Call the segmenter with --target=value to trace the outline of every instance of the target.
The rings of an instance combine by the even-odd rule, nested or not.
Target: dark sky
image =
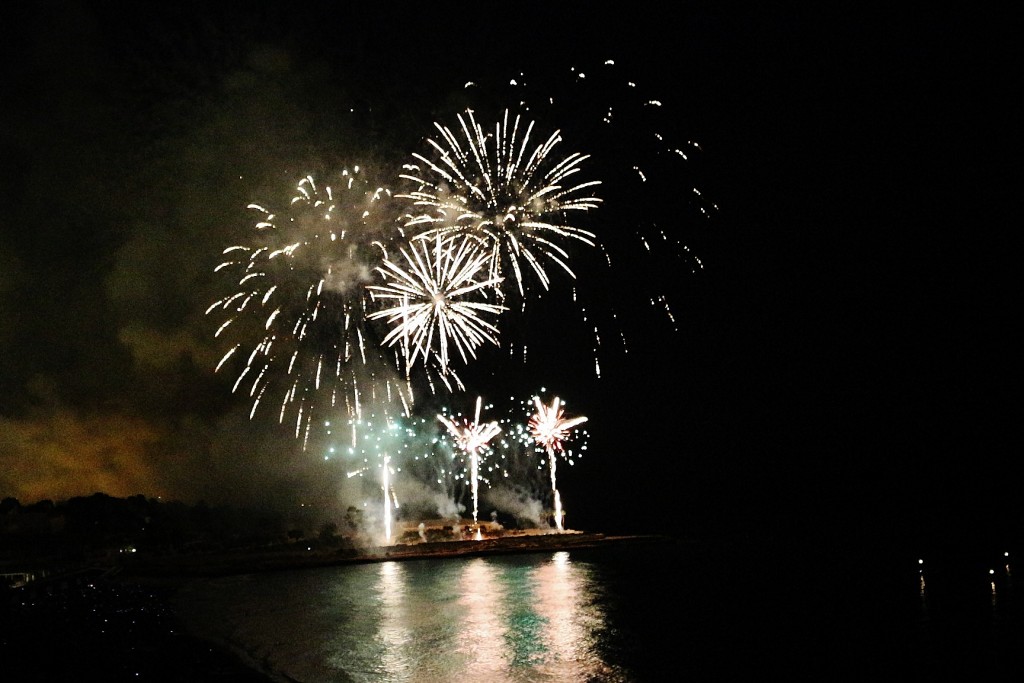
[[[618,139],[589,138],[589,101],[559,87],[570,68],[595,69],[607,59],[662,105],[657,123],[693,153],[687,163],[659,167],[641,192],[607,178],[608,200],[594,215],[603,230],[667,224],[697,259],[628,263],[612,280],[580,271],[581,289],[592,286],[597,316],[618,308],[632,344],[624,356],[604,338],[602,377],[593,377],[591,341],[553,311],[518,330],[536,351],[522,370],[487,352],[467,372],[488,397],[545,386],[590,418],[588,455],[560,474],[571,526],[613,528],[752,528],[811,520],[855,530],[893,528],[955,534],[1019,525],[1016,416],[1018,296],[1010,192],[1020,174],[1019,95],[1021,76],[1014,21],[996,12],[869,10],[853,3],[820,10],[743,10],[683,2],[672,15],[645,3],[594,11],[591,3],[520,3],[481,10],[481,4],[432,8],[338,3],[277,4],[248,14],[209,2],[116,11],[102,3],[51,2],[3,19],[0,118],[0,494],[28,501],[101,492],[290,505],[313,494],[332,498],[335,484],[277,425],[248,420],[248,406],[212,368],[221,354],[204,311],[216,295],[219,252],[252,229],[245,204],[289,191],[305,173],[353,163],[395,163],[420,150],[436,119],[454,123],[472,80],[482,92],[521,72],[560,98],[566,144],[594,144],[595,167],[613,175],[630,154],[651,162],[642,143],[648,121],[626,122]],[[675,330],[628,303],[651,285],[670,293]],[[515,106],[492,94],[482,108]],[[470,393],[449,398],[469,412]],[[601,86],[579,91],[600,100]]]

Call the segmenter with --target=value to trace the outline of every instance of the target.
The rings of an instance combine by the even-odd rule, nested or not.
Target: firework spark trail
[[[522,399],[511,397],[507,414],[498,421],[503,430],[501,436],[490,444],[494,456],[491,470],[498,473],[516,487],[539,500],[551,489],[550,468],[537,454],[546,452],[536,441],[531,430],[530,419],[536,412],[535,397],[547,393],[543,386],[538,393],[531,393],[528,398]],[[563,445],[562,457],[571,465],[575,464],[575,460],[588,450],[587,442],[588,436],[586,429],[575,429],[571,440]]]
[[[391,509],[393,504],[395,509],[399,508],[398,502],[391,487],[390,478],[391,472],[390,463],[391,457],[385,454],[381,467],[382,473],[383,509],[383,513],[385,529],[385,542],[390,544],[392,535],[392,516]]]
[[[671,130],[675,123],[661,99],[651,96],[634,80],[625,76],[613,59],[584,68],[571,67],[561,71],[552,69],[536,74],[519,73],[495,87],[476,83],[466,84],[468,91],[478,91],[487,100],[500,99],[517,101],[521,110],[540,120],[557,121],[561,129],[572,135],[577,144],[585,144],[606,175],[604,185],[614,193],[632,195],[639,187],[656,185],[659,176],[673,174],[672,189],[689,195],[689,203],[701,216],[710,216],[718,207],[706,200],[697,187],[678,186],[678,181],[692,176],[681,171],[702,151],[700,145],[692,141],[674,142]],[[637,235],[642,239],[646,233],[638,231]]]
[[[486,341],[498,345],[498,327],[483,316],[496,316],[505,310],[504,306],[480,300],[500,282],[500,278],[481,276],[487,256],[471,238],[446,239],[439,233],[432,239],[414,240],[400,250],[405,266],[386,258],[378,270],[385,284],[368,286],[373,301],[391,304],[367,314],[370,320],[385,318],[391,329],[382,342],[388,345],[400,344],[407,370],[420,358],[425,365],[431,360],[437,361],[442,378],[451,374],[450,346],[454,345],[464,363],[476,357],[475,349]]]
[[[382,377],[384,368],[393,365],[380,348],[377,334],[366,324],[367,288],[383,247],[401,233],[392,219],[378,217],[378,209],[391,194],[388,190],[370,184],[358,167],[341,171],[338,184],[319,186],[311,175],[301,180],[287,209],[278,213],[255,203],[248,206],[259,214],[251,244],[231,246],[223,252],[227,259],[214,270],[234,279],[235,291],[210,306],[205,313],[226,317],[214,336],[233,337],[236,341],[218,363],[217,369],[238,367],[232,359],[245,358],[232,389],[245,391],[252,401],[250,419],[271,395],[276,394],[280,402],[276,415],[281,423],[290,411],[294,412],[296,438],[302,434],[305,447],[314,416],[323,409],[342,405],[349,415],[359,415],[365,402],[401,402],[407,412],[412,399],[409,386]]]
[[[472,423],[464,419],[461,425],[455,421],[443,415],[437,415],[438,420],[444,425],[455,439],[459,447],[469,455],[471,470],[471,484],[473,500],[473,515],[474,525],[478,520],[478,499],[479,453],[493,437],[500,433],[501,429],[497,422],[480,423],[480,415],[482,404],[482,397],[478,397],[476,404],[476,411]]]
[[[542,490],[536,486],[535,473],[540,467],[536,459],[532,457],[536,447],[527,424],[517,415],[499,420],[499,424],[502,428],[502,435],[492,446],[500,462],[495,463],[495,468],[500,470],[504,478],[514,480],[517,486],[534,494],[543,494]]]
[[[562,403],[558,397],[554,397],[550,406],[543,405],[539,397],[534,397],[536,411],[529,421],[530,432],[537,444],[545,448],[548,456],[550,467],[551,486],[554,497],[556,527],[559,531],[563,531],[562,509],[560,495],[557,488],[556,475],[556,455],[564,452],[563,441],[568,438],[572,429],[578,425],[587,421],[587,417],[564,418]]]
[[[371,413],[368,409],[362,418],[350,418],[345,426],[351,430],[352,442],[345,445],[331,439],[337,428],[329,422],[323,423],[328,439],[324,452],[324,460],[337,460],[345,466],[348,478],[364,477],[380,468],[383,495],[383,511],[384,537],[387,542],[391,541],[393,521],[391,511],[401,508],[394,484],[395,478],[409,464],[435,459],[438,454],[431,446],[426,419],[381,413]],[[342,438],[347,430],[343,428],[337,437]]]
[[[616,348],[629,354],[631,343],[641,340],[636,330],[653,322],[676,330],[680,311],[672,299],[685,275],[696,276],[704,265],[685,240],[698,238],[718,207],[697,187],[702,151],[698,143],[678,139],[681,117],[662,100],[645,89],[612,59],[578,68],[550,68],[534,73],[519,72],[500,80],[473,80],[463,89],[467,108],[514,102],[518,111],[543,125],[557,125],[563,134],[592,155],[588,163],[602,179],[602,209],[589,224],[597,249],[574,258],[573,264],[580,290],[579,312],[588,307],[592,315],[580,322],[593,337],[594,373],[601,377],[601,358]],[[657,300],[656,308],[646,304]]]
[[[401,178],[413,182],[417,189],[395,196],[412,200],[414,206],[406,219],[406,226],[420,230],[424,236],[434,232],[475,236],[485,243],[490,252],[489,265],[492,280],[504,277],[506,269],[511,269],[520,297],[525,298],[524,269],[529,268],[545,291],[549,288],[550,280],[544,261],[555,263],[572,277],[576,277],[568,264],[569,253],[559,242],[574,240],[593,247],[593,233],[565,222],[566,213],[578,214],[598,207],[602,200],[589,194],[601,181],[574,181],[588,155],[575,153],[559,158],[554,151],[562,139],[558,130],[537,146],[531,144],[535,122],[524,123],[518,114],[511,121],[508,109],[490,134],[477,122],[471,109],[464,115],[458,114],[461,137],[447,127],[435,122],[441,140],[427,139],[434,158],[414,153],[417,164],[407,164]]]

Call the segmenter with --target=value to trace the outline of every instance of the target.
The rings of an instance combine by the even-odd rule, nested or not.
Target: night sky
[[[996,12],[870,11],[852,3],[819,10],[742,10],[684,2],[671,16],[644,3],[600,11],[588,3],[513,3],[502,9],[334,3],[273,4],[252,14],[201,2],[116,10],[103,3],[54,2],[0,17],[0,153],[0,494],[27,502],[93,494],[285,506],[336,496],[336,485],[284,427],[248,417],[248,404],[214,368],[222,353],[205,312],[223,284],[213,273],[223,248],[247,239],[252,223],[246,204],[285,196],[305,174],[357,163],[385,166],[408,159],[439,120],[453,124],[469,95],[465,83],[500,86],[520,71],[562,98],[557,79],[572,67],[591,70],[608,59],[661,106],[658,125],[692,152],[687,163],[658,168],[642,192],[608,178],[606,203],[594,212],[595,227],[629,231],[637,224],[667,226],[688,248],[688,259],[628,263],[611,278],[581,261],[580,287],[591,287],[597,316],[616,309],[631,343],[625,355],[603,336],[601,377],[595,377],[591,339],[572,324],[573,311],[539,305],[518,333],[531,350],[527,364],[513,367],[498,350],[485,349],[467,371],[471,391],[431,399],[469,412],[477,391],[490,400],[546,387],[588,418],[588,453],[559,476],[570,527],[597,530],[756,530],[808,525],[841,533],[918,533],[959,538],[1014,532],[1024,520],[1017,469],[1018,291],[1011,190],[1020,170],[1020,66],[1013,20]],[[595,173],[620,167],[629,154],[651,162],[627,134],[608,143],[592,136],[584,101],[558,110],[566,148],[595,155]],[[649,285],[670,295],[676,330],[640,299]],[[516,106],[494,94],[483,106]],[[622,130],[646,134],[646,120]]]

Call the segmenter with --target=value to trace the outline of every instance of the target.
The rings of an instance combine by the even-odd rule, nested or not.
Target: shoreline
[[[236,574],[391,561],[408,561],[424,559],[439,559],[589,548],[611,544],[663,541],[666,537],[654,535],[607,535],[597,532],[565,531],[563,532],[517,533],[478,539],[425,541],[358,548],[330,549],[299,543],[284,548],[214,552],[191,555],[152,557],[131,557],[121,563],[121,571],[126,579],[144,580],[153,579],[185,579]]]

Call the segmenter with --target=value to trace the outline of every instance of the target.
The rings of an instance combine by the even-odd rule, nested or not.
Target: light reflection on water
[[[983,565],[958,557],[910,555],[900,547],[872,555],[855,548],[824,555],[796,544],[706,545],[660,543],[651,546],[611,545],[599,549],[470,558],[376,563],[200,580],[181,590],[176,610],[195,634],[234,645],[282,681],[486,683],[578,682],[641,683],[682,680],[947,680],[953,671],[957,680],[1020,680],[1024,670],[1022,603],[1014,593],[1008,556]]]
[[[590,563],[571,561],[568,551],[550,554],[380,563],[207,580],[195,583],[182,593],[181,614],[197,634],[238,647],[273,671],[277,678],[299,681],[455,681],[476,680],[493,682],[629,680],[618,666],[603,661],[600,644],[608,635],[598,576]]]

